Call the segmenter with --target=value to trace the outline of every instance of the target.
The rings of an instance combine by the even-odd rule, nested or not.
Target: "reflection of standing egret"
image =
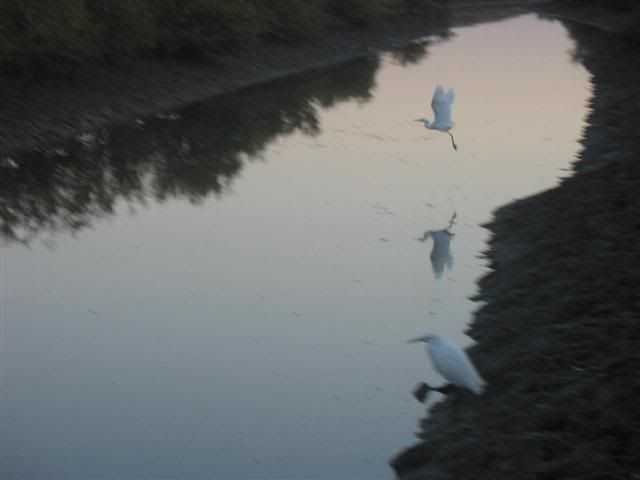
[[[454,126],[454,122],[452,120],[452,106],[454,99],[454,90],[450,88],[446,94],[442,86],[438,85],[435,89],[431,104],[435,118],[433,122],[431,122],[425,118],[421,118],[414,120],[424,124],[427,129],[438,130],[448,134],[451,137],[453,149],[457,151],[457,146],[450,131]]]
[[[456,216],[454,211],[447,228],[435,231],[426,231],[418,241],[425,242],[430,236],[433,240],[433,247],[430,256],[433,271],[435,278],[441,278],[446,266],[450,271],[453,266],[453,259],[450,248],[450,244],[454,234],[450,231],[454,224]]]

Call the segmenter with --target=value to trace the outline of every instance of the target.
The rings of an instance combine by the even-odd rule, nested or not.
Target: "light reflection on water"
[[[455,29],[451,39],[400,55],[366,60],[190,108],[178,119],[145,120],[70,146],[49,158],[25,158],[19,167],[4,161],[5,203],[3,261],[2,364],[2,478],[180,478],[389,478],[388,458],[409,441],[423,409],[409,394],[417,381],[438,382],[422,350],[405,345],[404,340],[430,330],[462,343],[469,341],[461,334],[475,306],[468,299],[485,267],[478,254],[485,248],[486,232],[480,226],[498,205],[552,186],[574,157],[589,93],[587,72],[569,60],[572,43],[561,25],[528,15],[497,23]],[[427,115],[434,86],[440,82],[455,88],[454,131],[459,148],[454,152],[446,135],[425,130],[412,119]],[[449,228],[455,234],[437,256],[436,234]],[[421,243],[425,230],[433,238]]]

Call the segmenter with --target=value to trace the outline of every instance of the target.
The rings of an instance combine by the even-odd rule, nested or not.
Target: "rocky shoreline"
[[[481,280],[478,300],[483,302],[468,331],[478,342],[469,352],[490,385],[481,397],[461,394],[436,404],[421,424],[421,442],[399,454],[391,463],[400,479],[640,479],[640,306],[640,241],[640,47],[627,39],[613,36],[590,27],[567,25],[578,44],[580,60],[593,75],[593,97],[581,154],[575,165],[575,174],[553,189],[500,208],[488,228],[492,235],[487,253],[492,271]]]

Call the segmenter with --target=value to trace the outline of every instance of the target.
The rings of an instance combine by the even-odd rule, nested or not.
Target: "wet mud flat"
[[[468,333],[478,342],[469,352],[489,385],[482,397],[461,393],[436,404],[420,426],[420,442],[397,455],[391,463],[400,479],[640,479],[640,44],[580,25],[567,25],[578,44],[580,58],[593,76],[593,97],[581,155],[575,165],[575,173],[556,188],[498,209],[488,228],[492,235],[487,253],[492,271],[480,281],[479,307]]]
[[[298,45],[264,44],[245,52],[218,56],[191,62],[136,60],[125,61],[114,68],[95,66],[80,69],[71,83],[68,79],[48,80],[45,85],[26,84],[14,78],[0,76],[0,87],[5,94],[0,100],[0,155],[17,153],[63,140],[72,136],[141,117],[176,109],[212,96],[236,91],[248,86],[401,47],[414,40],[431,35],[446,35],[450,20],[447,10],[441,9],[431,14],[399,17],[365,29],[337,29],[328,33],[321,38]]]

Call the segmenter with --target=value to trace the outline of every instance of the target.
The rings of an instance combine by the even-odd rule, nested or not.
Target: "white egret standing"
[[[442,86],[438,85],[435,89],[431,104],[435,117],[434,121],[432,122],[425,118],[416,119],[415,121],[423,123],[426,128],[434,130],[438,130],[448,134],[451,137],[453,149],[457,151],[457,146],[450,131],[454,126],[452,119],[452,106],[454,99],[454,90],[450,88],[446,94]]]
[[[426,348],[432,363],[436,371],[455,386],[464,387],[479,396],[482,392],[485,382],[480,376],[467,355],[464,350],[454,343],[437,335],[430,334],[407,341],[410,343],[421,342],[427,343]],[[440,391],[443,389],[426,386],[427,389]]]

